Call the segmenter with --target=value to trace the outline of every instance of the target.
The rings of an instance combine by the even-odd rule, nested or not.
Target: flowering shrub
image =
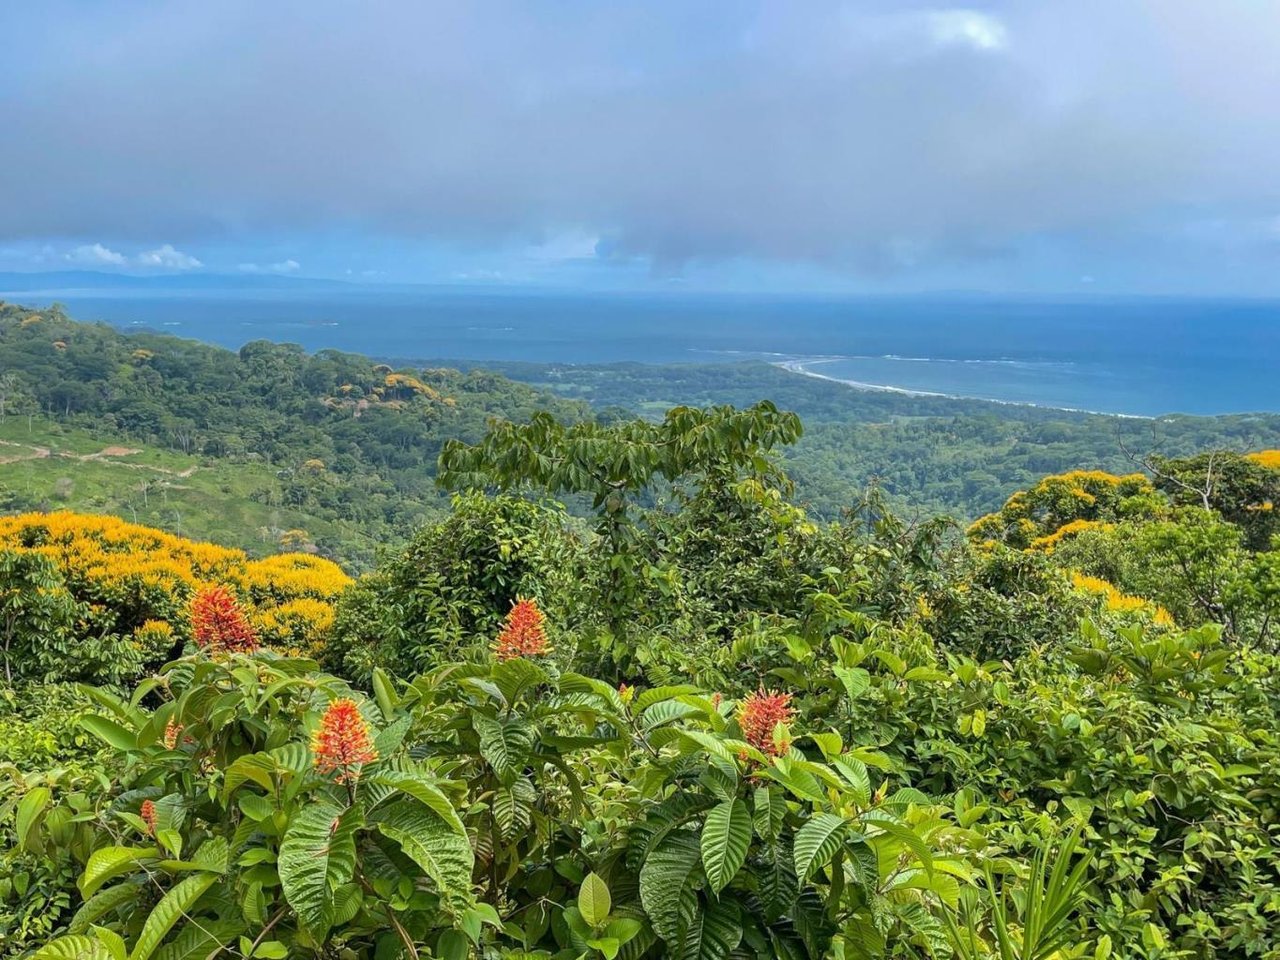
[[[1061,538],[1053,536],[1062,530],[1064,536],[1087,527],[1076,525],[1080,520],[1093,525],[1115,522],[1128,517],[1156,515],[1162,507],[1155,488],[1145,475],[1138,473],[1121,476],[1094,470],[1073,472],[1045,477],[1029,489],[1013,493],[999,512],[982,517],[969,528],[968,535],[973,542],[992,540],[1021,548],[1032,546],[1051,547]]]
[[[231,593],[223,585],[201,589],[192,601],[191,617],[193,636],[197,646],[212,653],[252,653],[258,646],[258,638]]]
[[[320,774],[337,773],[336,783],[359,780],[361,766],[378,760],[377,751],[372,742],[369,725],[361,715],[355,701],[349,698],[341,698],[331,703],[322,716],[319,727],[313,735],[311,745],[315,768]]]
[[[351,581],[334,563],[311,555],[283,554],[252,561],[241,551],[197,542],[111,517],[56,512],[0,517],[0,552],[19,558],[38,558],[51,564],[49,589],[66,598],[70,655],[61,655],[40,677],[131,680],[143,667],[159,665],[193,637],[189,610],[196,595],[215,584],[238,608],[242,619],[231,642],[242,646],[252,634],[281,647],[309,651],[322,644],[332,626],[334,603]],[[83,660],[93,661],[92,670],[79,665]]]
[[[789,751],[790,743],[788,727],[795,715],[790,705],[791,693],[775,693],[761,688],[758,692],[750,694],[743,700],[738,713],[738,721],[747,743],[770,756],[784,755]]]
[[[875,955],[885,937],[941,952],[947,940],[941,916],[955,904],[983,842],[922,792],[892,785],[888,758],[867,747],[845,746],[835,730],[811,731],[805,750],[778,733],[795,715],[790,692],[757,691],[738,704],[687,685],[626,690],[580,674],[557,672],[549,661],[527,655],[545,646],[544,624],[528,600],[508,614],[512,657],[441,665],[407,685],[376,671],[368,703],[308,662],[224,647],[214,658],[203,650],[169,664],[142,689],[157,700],[153,710],[98,689],[92,696],[110,715],[85,718],[86,727],[121,755],[108,787],[76,798],[52,786],[29,789],[22,799],[24,845],[60,840],[83,867],[68,932],[34,954],[37,960],[213,956],[223,949],[263,958],[332,953],[355,958],[407,955],[510,957],[802,957]],[[837,674],[824,682],[852,697]]]
[[[495,655],[500,662],[522,657],[543,656],[550,652],[544,628],[544,616],[533,599],[519,599],[513,606],[494,645]]]

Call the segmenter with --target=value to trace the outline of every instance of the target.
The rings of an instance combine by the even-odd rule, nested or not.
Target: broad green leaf
[[[26,792],[18,803],[14,824],[19,846],[24,849],[28,849],[33,839],[32,834],[51,799],[51,792],[48,787],[38,786]]]
[[[105,945],[95,937],[84,935],[71,935],[56,939],[40,948],[31,956],[31,960],[113,960]]]
[[[700,880],[699,869],[701,857],[697,835],[687,830],[672,832],[663,841],[650,851],[640,871],[639,885],[641,901],[655,931],[670,947],[678,943],[681,916],[696,907],[696,886]]]
[[[269,799],[258,794],[246,792],[240,794],[237,799],[237,803],[242,813],[251,820],[257,822],[264,820],[274,812],[275,808]]]
[[[375,733],[373,739],[375,750],[379,758],[384,761],[393,757],[399,751],[412,724],[412,718],[406,714]]]
[[[532,744],[532,738],[528,729],[518,721],[503,721],[490,717],[479,711],[472,711],[472,722],[478,736],[480,753],[493,769],[503,784],[508,786],[523,772]]]
[[[697,694],[701,692],[698,687],[689,685],[672,685],[652,688],[637,695],[632,706],[635,713],[641,714],[654,704],[686,695]]]
[[[528,829],[532,821],[533,804],[536,800],[536,792],[528,780],[518,779],[509,787],[499,787],[495,792],[491,806],[494,819],[499,827],[503,840],[509,842],[514,840]]]
[[[814,733],[808,734],[809,738],[819,746],[825,759],[829,759],[840,754],[843,748],[842,739],[838,732],[830,731],[831,732]]]
[[[701,854],[710,889],[717,894],[730,883],[745,861],[752,833],[751,817],[745,802],[739,798],[721,803],[708,813],[703,828],[701,839]]]
[[[901,676],[907,671],[907,664],[901,657],[889,650],[885,649],[870,650],[870,654],[878,659],[896,675]]]
[[[241,912],[249,923],[260,926],[266,922],[268,905],[266,896],[263,891],[263,885],[259,882],[251,882],[245,888],[241,898]]]
[[[84,715],[79,718],[79,724],[88,731],[111,746],[124,751],[133,751],[138,749],[137,739],[135,734],[120,724],[105,717],[97,715]]]
[[[932,853],[924,839],[908,826],[886,817],[864,815],[867,825],[879,828],[886,834],[900,841],[915,854],[924,870],[931,875],[933,871]],[[881,846],[882,837],[871,837],[873,845]]]
[[[871,787],[867,765],[857,758],[849,755],[843,755],[831,761],[833,767],[840,773],[851,789],[855,803],[860,807],[867,807],[871,801]]]
[[[434,811],[459,833],[465,833],[465,829],[453,805],[428,774],[405,771],[388,770],[378,773],[370,782],[391,787],[413,797],[426,805]]]
[[[129,960],[148,960],[179,919],[188,914],[192,907],[219,878],[215,873],[203,873],[188,877],[169,890],[157,905],[151,910],[135,944]]]
[[[85,901],[73,917],[68,927],[68,932],[72,934],[86,933],[89,927],[114,910],[131,903],[138,898],[143,889],[139,883],[126,882],[100,891]]]
[[[376,701],[382,713],[385,722],[390,723],[399,700],[393,682],[387,673],[380,667],[374,667],[371,678]]]
[[[584,880],[579,890],[577,903],[583,919],[592,927],[599,927],[607,920],[612,907],[611,894],[603,878],[591,871]]]
[[[363,893],[359,885],[353,882],[341,886],[334,892],[331,919],[334,926],[338,927],[351,921],[359,911],[363,903]]]
[[[443,960],[466,960],[470,955],[470,944],[467,938],[461,931],[450,929],[443,932],[437,941],[435,955]]]
[[[753,821],[756,833],[762,839],[771,841],[778,839],[787,810],[785,798],[780,791],[774,790],[765,784],[756,789],[753,800],[754,808]]]
[[[758,893],[767,921],[772,922],[788,913],[799,891],[794,869],[793,857],[790,847],[782,842],[771,843],[764,853],[761,866],[752,866],[759,885]]]
[[[704,910],[698,911],[690,920],[686,927],[678,956],[683,960],[725,960],[737,947],[741,941],[743,932],[738,907],[728,899],[710,902]]]
[[[690,716],[698,715],[703,712],[700,708],[684,702],[672,699],[659,702],[645,710],[641,718],[641,728],[647,731]]]
[[[271,795],[275,793],[276,785],[273,775],[278,767],[275,759],[266,753],[256,753],[239,757],[227,768],[224,779],[224,797],[229,799],[235,790],[246,782],[252,782],[260,786]]]
[[[376,811],[372,819],[378,830],[401,846],[402,851],[422,868],[443,896],[453,898],[464,897],[470,893],[474,857],[470,843],[435,811],[416,800],[401,800]]]
[[[870,685],[870,674],[864,668],[835,666],[832,670],[844,687],[847,695],[851,701],[855,701]]]
[[[281,843],[277,867],[284,895],[314,937],[322,943],[330,925],[330,912],[334,889],[352,879],[356,861],[354,837],[356,817],[328,800],[320,800],[306,807],[292,819]]]
[[[82,896],[87,899],[92,896],[107,881],[117,876],[130,872],[142,864],[157,859],[157,851],[151,847],[134,847],[112,846],[98,849],[91,855],[78,884]]]
[[[100,926],[93,926],[92,932],[104,946],[113,960],[127,960],[128,952],[124,939],[116,931]]]
[[[797,878],[802,883],[807,882],[813,873],[827,864],[840,846],[847,826],[845,819],[833,813],[820,813],[809,820],[795,835],[793,855]]]
[[[903,679],[909,681],[922,681],[938,683],[949,682],[953,679],[949,674],[932,667],[921,666],[910,669],[906,672]]]
[[[492,681],[502,693],[508,704],[513,704],[527,691],[547,682],[549,677],[546,671],[533,660],[521,656],[494,665],[492,673]]]
[[[617,940],[620,944],[624,945],[633,939],[641,932],[643,925],[640,920],[630,917],[620,917],[609,922],[605,930],[606,937]]]

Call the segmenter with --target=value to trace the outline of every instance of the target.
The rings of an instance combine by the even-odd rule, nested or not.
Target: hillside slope
[[[363,567],[371,561],[373,544],[400,540],[447,503],[434,485],[435,460],[445,439],[479,437],[491,416],[522,420],[541,409],[571,419],[585,415],[586,406],[484,371],[396,368],[360,356],[324,351],[311,356],[295,345],[253,342],[237,352],[155,333],[124,334],[108,326],[76,323],[56,308],[40,311],[0,304],[0,439],[23,445],[0,449],[0,490],[28,507],[59,501],[73,505],[133,512],[173,529],[185,528],[261,550],[280,532],[300,527],[323,553]],[[123,480],[123,470],[161,480],[161,502],[174,510],[153,512],[150,494]],[[93,454],[111,446],[144,452],[77,461],[53,453]]]

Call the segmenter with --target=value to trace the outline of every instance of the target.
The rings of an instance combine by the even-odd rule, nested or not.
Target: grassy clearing
[[[287,531],[305,530],[308,542],[321,545],[367,540],[355,524],[321,518],[281,503],[281,484],[271,466],[186,456],[157,448],[142,448],[40,418],[10,417],[0,423],[0,462],[0,486],[0,503],[10,499],[8,512],[30,509],[60,509],[111,514],[193,538],[242,547],[256,556],[298,547],[280,541]]]

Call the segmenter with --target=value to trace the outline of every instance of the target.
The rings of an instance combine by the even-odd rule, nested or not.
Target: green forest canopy
[[[1079,468],[1125,472],[1134,468],[1124,450],[1180,457],[1215,448],[1246,450],[1280,447],[1280,416],[1173,417],[1149,421],[857,390],[756,363],[591,366],[491,364],[494,369],[412,365],[257,341],[236,352],[171,336],[77,323],[57,309],[40,311],[9,304],[0,306],[0,438],[28,446],[60,448],[96,440],[187,458],[155,465],[198,472],[185,495],[162,476],[153,478],[178,504],[162,511],[140,484],[123,482],[129,471],[108,471],[102,464],[28,463],[0,478],[0,508],[65,506],[122,512],[171,527],[230,538],[254,551],[276,549],[285,533],[356,568],[368,567],[377,544],[396,542],[446,507],[434,478],[436,458],[447,439],[477,440],[491,416],[522,424],[540,410],[564,422],[661,417],[671,406],[750,405],[764,397],[803,419],[804,436],[777,451],[796,486],[795,498],[815,516],[830,518],[860,501],[868,483],[878,483],[898,510],[923,516],[944,512],[968,521],[998,508],[1008,495],[1048,474]],[[219,523],[216,493],[242,522]],[[24,434],[12,420],[18,413],[32,414]],[[582,513],[586,505],[571,499],[570,509]]]

